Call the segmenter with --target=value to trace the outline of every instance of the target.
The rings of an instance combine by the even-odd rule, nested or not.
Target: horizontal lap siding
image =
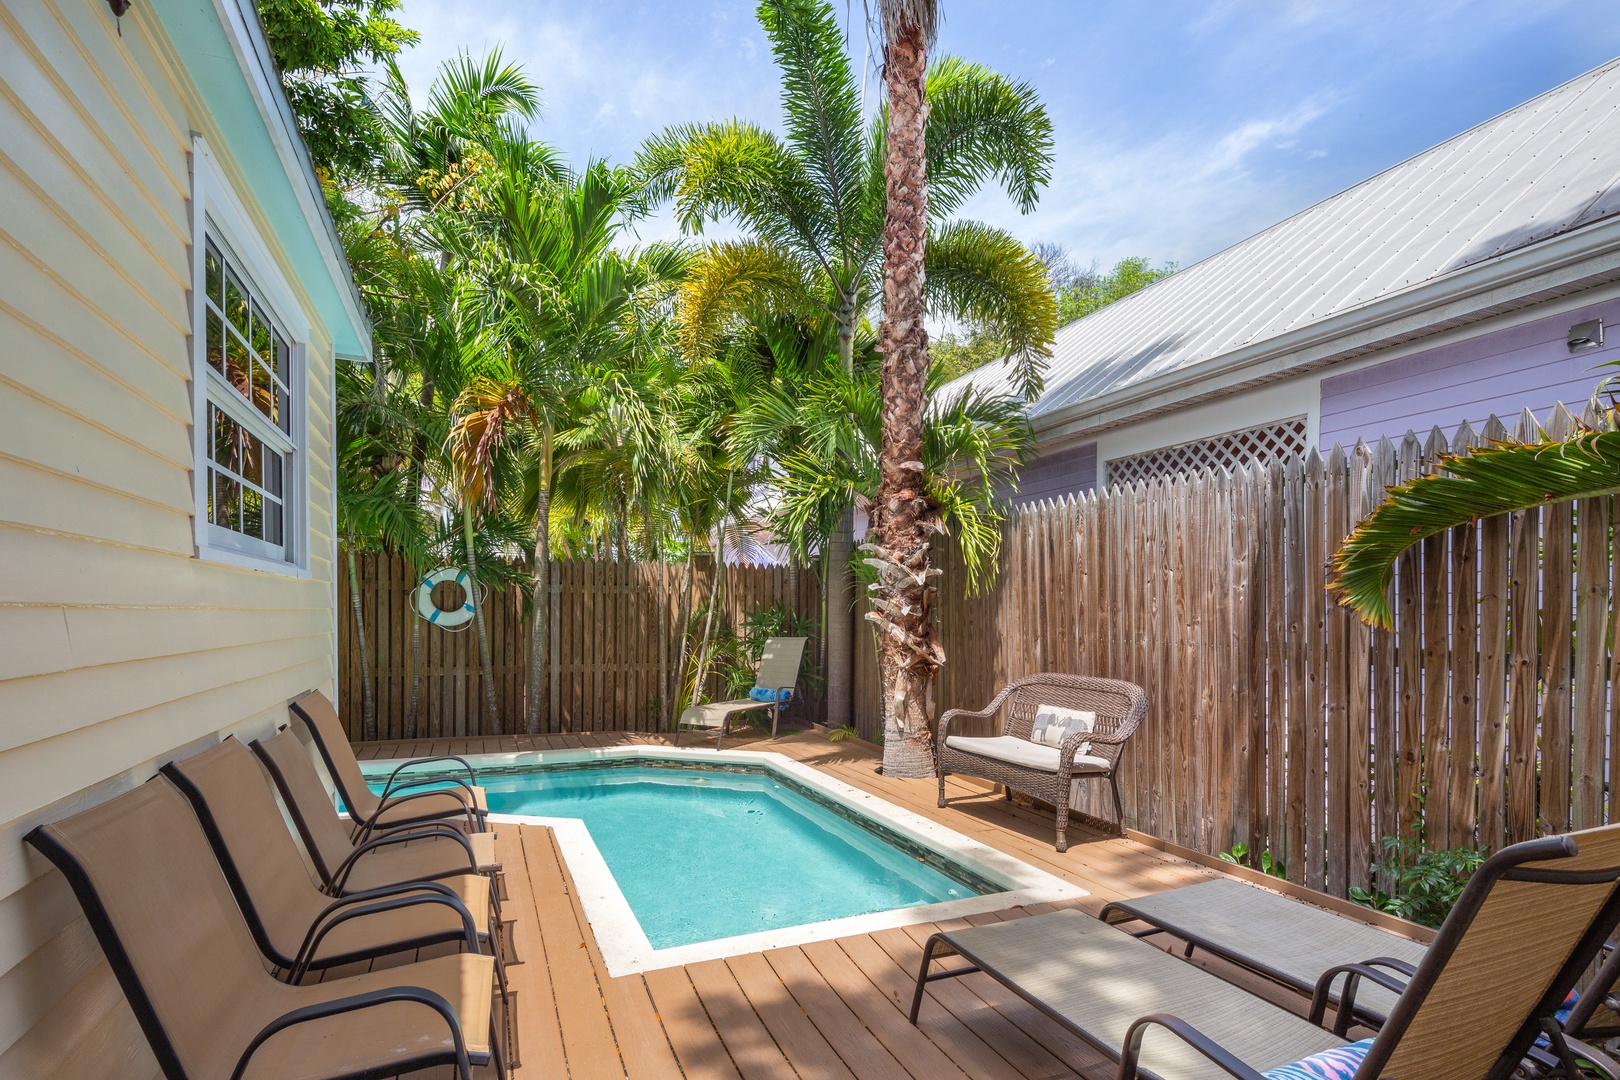
[[[1396,436],[1410,429],[1424,434],[1437,424],[1450,435],[1463,417],[1478,427],[1489,415],[1514,416],[1525,406],[1540,415],[1561,401],[1578,413],[1607,372],[1597,366],[1620,357],[1620,301],[1611,301],[1462,340],[1322,380],[1319,446],[1352,445],[1359,438],[1372,442],[1384,435]],[[1565,342],[1569,326],[1601,317],[1608,328],[1605,347],[1571,354]]]
[[[288,697],[332,682],[330,471],[325,437],[332,411],[328,342],[311,340],[309,422],[312,576],[307,581],[193,559],[189,358],[189,132],[210,128],[174,77],[139,5],[124,17],[121,39],[102,0],[0,0],[0,452],[0,676],[0,1075],[7,1077],[153,1077],[158,1069],[64,880],[21,843],[32,826],[140,783],[175,753],[212,742],[222,728],[261,735],[283,720]]]
[[[1096,487],[1098,468],[1098,450],[1096,442],[1048,452],[1031,459],[1021,471],[1012,501],[1016,505],[1024,505],[1047,499],[1088,492]]]

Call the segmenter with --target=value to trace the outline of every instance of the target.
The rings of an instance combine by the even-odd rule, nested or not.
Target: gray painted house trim
[[[1046,499],[1053,499],[1095,489],[1098,478],[1098,445],[1093,442],[1066,447],[1044,454],[1028,463],[1020,475],[1018,486],[1010,501],[1015,506],[1022,506]]]

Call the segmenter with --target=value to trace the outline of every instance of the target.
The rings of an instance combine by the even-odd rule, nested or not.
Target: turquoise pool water
[[[765,773],[713,768],[621,765],[520,772],[479,772],[492,813],[581,818],[654,948],[665,948],[825,920],[970,897],[996,890],[933,853],[903,849],[900,838],[887,839]]]

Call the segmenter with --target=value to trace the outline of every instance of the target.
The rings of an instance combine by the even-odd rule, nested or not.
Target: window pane
[[[267,542],[277,545],[283,545],[282,514],[282,505],[278,502],[267,497],[264,500],[264,538]]]
[[[251,488],[244,487],[242,492],[243,500],[242,533],[257,538],[263,538],[263,498],[259,492]]]
[[[220,315],[210,308],[207,312],[207,356],[209,365],[221,374],[225,373],[224,356],[225,349],[223,321]]]
[[[209,408],[210,414],[210,425],[213,435],[210,459],[219,464],[235,470],[238,442],[238,429],[236,424],[226,415],[211,404]]]
[[[217,305],[223,304],[222,288],[223,274],[221,257],[213,244],[210,240],[206,246],[205,269],[206,295]]]
[[[242,448],[240,474],[248,481],[255,484],[261,484],[261,467],[265,452],[263,444],[256,436],[244,430],[241,432]]]
[[[240,484],[221,473],[214,473],[215,494],[213,510],[214,514],[213,520],[214,524],[234,531],[239,531],[238,523],[240,519]]]
[[[290,427],[291,421],[288,395],[287,391],[278,386],[275,389],[276,406],[274,419],[280,429],[284,433],[290,434]]]
[[[283,463],[284,459],[282,455],[274,452],[269,452],[264,463],[264,486],[271,495],[279,497],[283,495],[282,483]]]
[[[290,348],[288,344],[279,333],[273,331],[275,358],[274,372],[276,377],[284,387],[290,387],[291,383],[290,368]]]
[[[242,395],[251,399],[251,379],[250,368],[251,360],[247,349],[241,338],[233,333],[227,333],[226,367],[225,375],[228,382]]]
[[[256,408],[268,418],[273,419],[274,396],[272,392],[269,371],[262,361],[255,360],[252,365],[253,385],[250,399]]]
[[[273,370],[274,366],[270,326],[263,312],[257,303],[253,303],[251,307],[253,324],[250,340],[254,352],[260,357],[267,367]]]
[[[247,294],[247,290],[239,282],[234,272],[227,266],[226,275],[224,312],[231,323],[244,336],[248,334],[250,321]]]

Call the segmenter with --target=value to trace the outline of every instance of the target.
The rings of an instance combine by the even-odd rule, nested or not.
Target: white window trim
[[[310,577],[311,526],[308,500],[311,439],[308,426],[309,370],[308,343],[312,329],[286,280],[201,135],[192,136],[192,360],[194,544],[199,559],[297,577]],[[228,387],[207,363],[204,294],[206,238],[211,230],[240,264],[240,271],[249,276],[261,303],[289,334],[294,385],[289,387],[292,439],[295,449],[283,483],[283,538],[294,554],[291,561],[253,553],[251,537],[234,538],[209,522],[207,511],[208,443],[207,411],[211,378]]]

